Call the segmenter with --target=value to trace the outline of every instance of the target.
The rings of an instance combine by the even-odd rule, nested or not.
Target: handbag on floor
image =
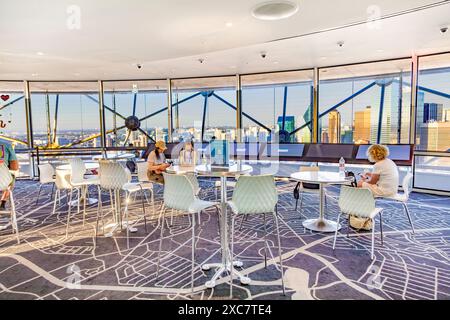
[[[349,223],[351,227],[359,231],[360,230],[365,230],[369,231],[372,230],[372,220],[368,218],[362,218],[351,215],[350,216]]]

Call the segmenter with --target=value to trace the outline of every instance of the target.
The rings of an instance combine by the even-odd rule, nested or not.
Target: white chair
[[[151,202],[153,210],[154,211],[155,211],[154,204],[154,193],[153,184],[148,178],[147,174],[148,166],[147,162],[138,162],[136,163],[137,167],[137,173],[138,183],[140,186],[144,191],[143,193],[148,203],[150,204],[150,202],[145,191],[148,191],[150,194]]]
[[[54,167],[50,164],[48,163],[44,163],[46,164],[42,164],[38,165],[39,173],[39,179],[40,185],[36,201],[36,205],[38,204],[40,193],[43,186],[48,184],[52,184],[51,198],[52,200],[55,186],[55,171]]]
[[[199,199],[196,195],[196,191],[189,178],[185,175],[163,173],[165,183],[164,188],[164,203],[161,210],[162,216],[157,266],[157,278],[159,277],[162,243],[164,233],[165,217],[166,209],[172,209],[187,212],[191,217],[192,244],[191,263],[191,290],[194,290],[195,239],[195,216],[208,208],[215,207],[218,213],[218,208],[219,204],[216,202],[204,201]]]
[[[77,191],[78,198],[78,209],[82,199],[83,201],[83,225],[85,224],[86,208],[86,204],[88,197],[88,187],[91,185],[96,185],[100,182],[98,176],[93,175],[85,177],[86,171],[86,167],[83,161],[79,158],[73,158],[68,160],[71,168],[70,183]],[[71,190],[69,201],[69,213],[70,211],[70,203],[72,199],[72,192]]]
[[[7,166],[3,162],[0,166],[0,190],[3,194],[3,192],[9,192],[10,210],[4,210],[0,211],[1,214],[10,213],[10,219],[13,232],[16,232],[17,243],[20,244],[19,232],[15,207],[12,184],[13,182],[13,177]]]
[[[231,222],[231,261],[230,265],[233,265],[234,243],[234,228],[236,218],[240,215],[246,216],[259,214],[263,214],[264,222],[265,262],[267,267],[267,252],[268,246],[267,241],[266,218],[267,213],[272,214],[275,222],[277,242],[278,242],[278,251],[281,275],[281,279],[283,294],[285,294],[284,279],[284,274],[279,231],[277,206],[278,200],[278,196],[274,177],[271,175],[249,176],[239,176],[233,193],[232,198],[228,203],[232,211]],[[230,277],[230,298],[232,295],[233,273],[233,268],[231,268]]]
[[[411,190],[412,181],[413,177],[413,174],[409,172],[410,173],[407,173],[402,182],[403,193],[398,193],[392,196],[386,197],[380,197],[376,199],[390,200],[398,202],[400,202],[403,206],[408,219],[411,226],[412,232],[414,235],[415,231],[413,224],[407,204]]]
[[[339,198],[339,205],[340,211],[336,222],[338,226],[342,214],[347,215],[348,221],[348,230],[350,229],[350,215],[352,215],[361,218],[369,218],[372,222],[372,232],[371,259],[374,260],[374,250],[375,228],[375,217],[379,215],[380,228],[381,234],[381,242],[383,245],[382,209],[383,208],[375,208],[375,200],[372,193],[369,189],[344,186],[342,186]],[[333,244],[333,251],[335,248],[338,230],[336,228]],[[349,231],[348,231],[347,236],[349,236]]]
[[[141,197],[145,229],[147,233],[146,213],[144,201],[144,190],[139,183],[131,183],[131,174],[127,168],[123,167],[120,163],[107,160],[101,160],[100,162],[98,192],[98,199],[99,197],[96,224],[96,239],[98,234],[98,229],[99,219],[101,216],[103,231],[104,234],[104,225],[101,189],[109,191],[111,196],[111,190],[114,197],[111,197],[113,211],[121,228],[122,228],[121,209],[120,190],[125,191],[125,206],[124,211],[127,235],[127,248],[129,248],[129,234],[130,228],[128,208],[132,193],[141,192]]]
[[[56,191],[54,197],[54,199],[52,215],[56,214],[56,210],[57,202],[60,206],[61,202],[61,194],[64,190],[66,193],[66,202],[69,206],[68,213],[69,216],[71,212],[71,203],[72,195],[74,188],[78,193],[80,188],[72,186],[70,182],[70,171],[66,170],[55,170],[55,181]],[[78,208],[77,213],[81,212],[80,211],[79,201],[77,207]]]
[[[297,189],[298,188],[300,199],[300,212],[302,212],[303,198],[303,193],[317,194],[318,195],[320,194],[320,190],[318,185],[317,184],[317,189],[314,184],[309,184],[301,182],[298,182],[295,188]],[[319,167],[317,166],[300,166],[299,171],[302,172],[316,172],[320,171]],[[298,203],[299,198],[296,198],[295,209],[295,211],[297,211]],[[327,206],[327,196],[326,192],[324,198],[325,202],[325,206]]]

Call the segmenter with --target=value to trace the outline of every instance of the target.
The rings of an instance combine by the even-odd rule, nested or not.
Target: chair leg
[[[66,238],[68,237],[69,225],[70,222],[71,208],[70,202],[72,201],[73,191],[71,188],[69,197],[68,202],[69,206],[68,210],[66,226]]]
[[[115,212],[115,209],[113,199],[113,195],[112,190],[109,190],[110,198],[110,202],[112,211]]]
[[[191,263],[191,292],[194,292],[194,277],[195,259],[195,213],[193,213],[192,216],[192,240]]]
[[[98,198],[97,215],[96,221],[95,238],[95,243],[97,243],[98,231],[99,222],[100,212],[102,212],[102,206],[101,191],[99,186],[98,188]],[[102,220],[102,225],[104,228],[104,224]],[[104,234],[104,230],[103,228],[103,232]],[[103,215],[102,216],[103,218]]]
[[[126,191],[125,200],[125,205],[124,212],[126,223],[126,231],[127,245],[127,249],[129,249],[129,221],[128,206],[131,196],[131,194],[127,192]]]
[[[87,186],[83,186],[85,187],[82,187],[83,193],[83,226],[85,225],[86,215],[86,211],[87,195]]]
[[[335,233],[333,244],[333,250],[335,250],[336,241],[338,232],[338,228],[336,228]],[[342,213],[340,212],[339,211],[338,217],[336,223],[337,221],[337,225],[339,225],[340,221],[340,218]]]
[[[379,215],[380,231],[381,241],[381,245],[385,244],[383,242],[383,229],[382,216],[382,212],[380,212]]]
[[[156,213],[155,208],[154,196],[154,192],[155,191],[151,190],[151,198],[152,206],[153,214],[154,214]]]
[[[242,218],[239,229],[239,231],[241,231],[243,223],[243,222],[248,220],[248,215],[243,215]]]
[[[159,276],[160,262],[160,258],[162,246],[163,235],[164,231],[165,217],[165,206],[163,205],[161,209],[162,216],[161,227],[160,237],[158,254],[157,263],[157,271],[156,278],[157,280]]]
[[[282,255],[281,246],[280,234],[279,231],[278,214],[278,210],[276,205],[275,211],[276,210],[273,214],[275,222],[276,228],[276,233],[278,245],[278,252],[280,265],[281,277],[282,287],[283,295],[285,295],[285,294],[284,273]]]
[[[77,214],[81,213],[80,212],[80,205],[81,199],[80,201],[81,192],[80,188],[78,188],[76,189],[77,193]]]
[[[51,199],[52,200],[54,196],[55,188],[55,183],[52,183]]]
[[[173,219],[174,213],[174,209],[171,209],[170,225],[171,228],[173,225]]]
[[[141,198],[143,211],[144,223],[145,232],[148,233],[147,229],[146,214],[144,200],[145,196],[143,195],[145,195],[145,191],[141,189]]]
[[[301,192],[300,195],[300,214],[302,213],[303,209],[303,192]]]
[[[231,243],[230,262],[230,300],[233,296],[233,284],[234,268],[233,264],[234,256],[234,234],[235,222],[235,218],[234,213],[231,218]]]
[[[415,230],[413,224],[410,214],[409,210],[406,203],[403,203],[404,209],[408,218],[410,224],[412,229],[412,233],[415,234]]]
[[[37,196],[35,205],[37,205],[39,200],[40,193],[43,185],[41,183],[40,185]]]
[[[57,189],[55,194],[54,201],[53,209],[52,214],[53,216],[56,212],[56,207],[58,198],[60,191],[61,190]]]
[[[266,215],[267,214],[263,213],[264,232],[264,256],[265,268],[267,268],[267,254],[268,250],[267,235],[266,217]]]
[[[10,200],[11,210],[11,222],[13,230],[13,233],[15,230],[17,240],[17,244],[20,244],[19,230],[18,227],[16,212],[15,208],[15,204],[12,191],[10,191],[9,202]]]
[[[371,248],[371,258],[373,261],[374,257],[374,251],[375,229],[375,221],[374,219],[370,219],[372,220],[372,231]]]

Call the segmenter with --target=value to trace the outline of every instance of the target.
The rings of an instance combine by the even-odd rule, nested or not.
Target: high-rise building
[[[356,111],[354,116],[354,130],[353,139],[355,143],[359,144],[363,144],[371,142],[371,106],[367,106],[363,111]]]
[[[336,110],[332,110],[328,115],[328,135],[329,143],[340,143],[341,137],[341,117],[340,113]]]
[[[290,133],[291,132],[295,130],[296,126],[295,120],[295,116],[285,116],[285,121],[284,130]],[[280,130],[283,128],[283,117],[279,115],[277,123]],[[295,135],[291,135],[289,139],[290,142],[295,142]]]
[[[433,122],[438,121],[444,121],[443,116],[443,104],[431,103],[424,103],[423,116],[423,123]]]
[[[419,146],[420,150],[437,151],[448,151],[450,148],[450,122],[430,122],[426,123],[422,123],[420,126],[420,139]]]

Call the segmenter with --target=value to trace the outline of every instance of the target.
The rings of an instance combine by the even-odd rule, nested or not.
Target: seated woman
[[[198,164],[198,158],[199,160],[198,154],[199,153],[194,150],[194,145],[192,141],[189,141],[185,142],[182,150],[180,151],[179,160],[180,165],[194,165]]]
[[[162,173],[171,165],[166,163],[165,164],[166,159],[164,153],[165,150],[167,149],[164,142],[160,140],[155,143],[155,148],[149,155],[147,160],[148,168],[147,175],[150,181],[161,184],[164,184],[164,179]]]
[[[389,150],[386,146],[380,145],[371,145],[367,152],[368,160],[375,163],[372,173],[366,173],[361,176],[363,178],[358,183],[358,187],[363,188],[367,188],[371,190],[374,196],[382,197],[395,195],[397,193],[399,182],[398,170],[396,164],[391,160],[387,158],[389,154]]]

